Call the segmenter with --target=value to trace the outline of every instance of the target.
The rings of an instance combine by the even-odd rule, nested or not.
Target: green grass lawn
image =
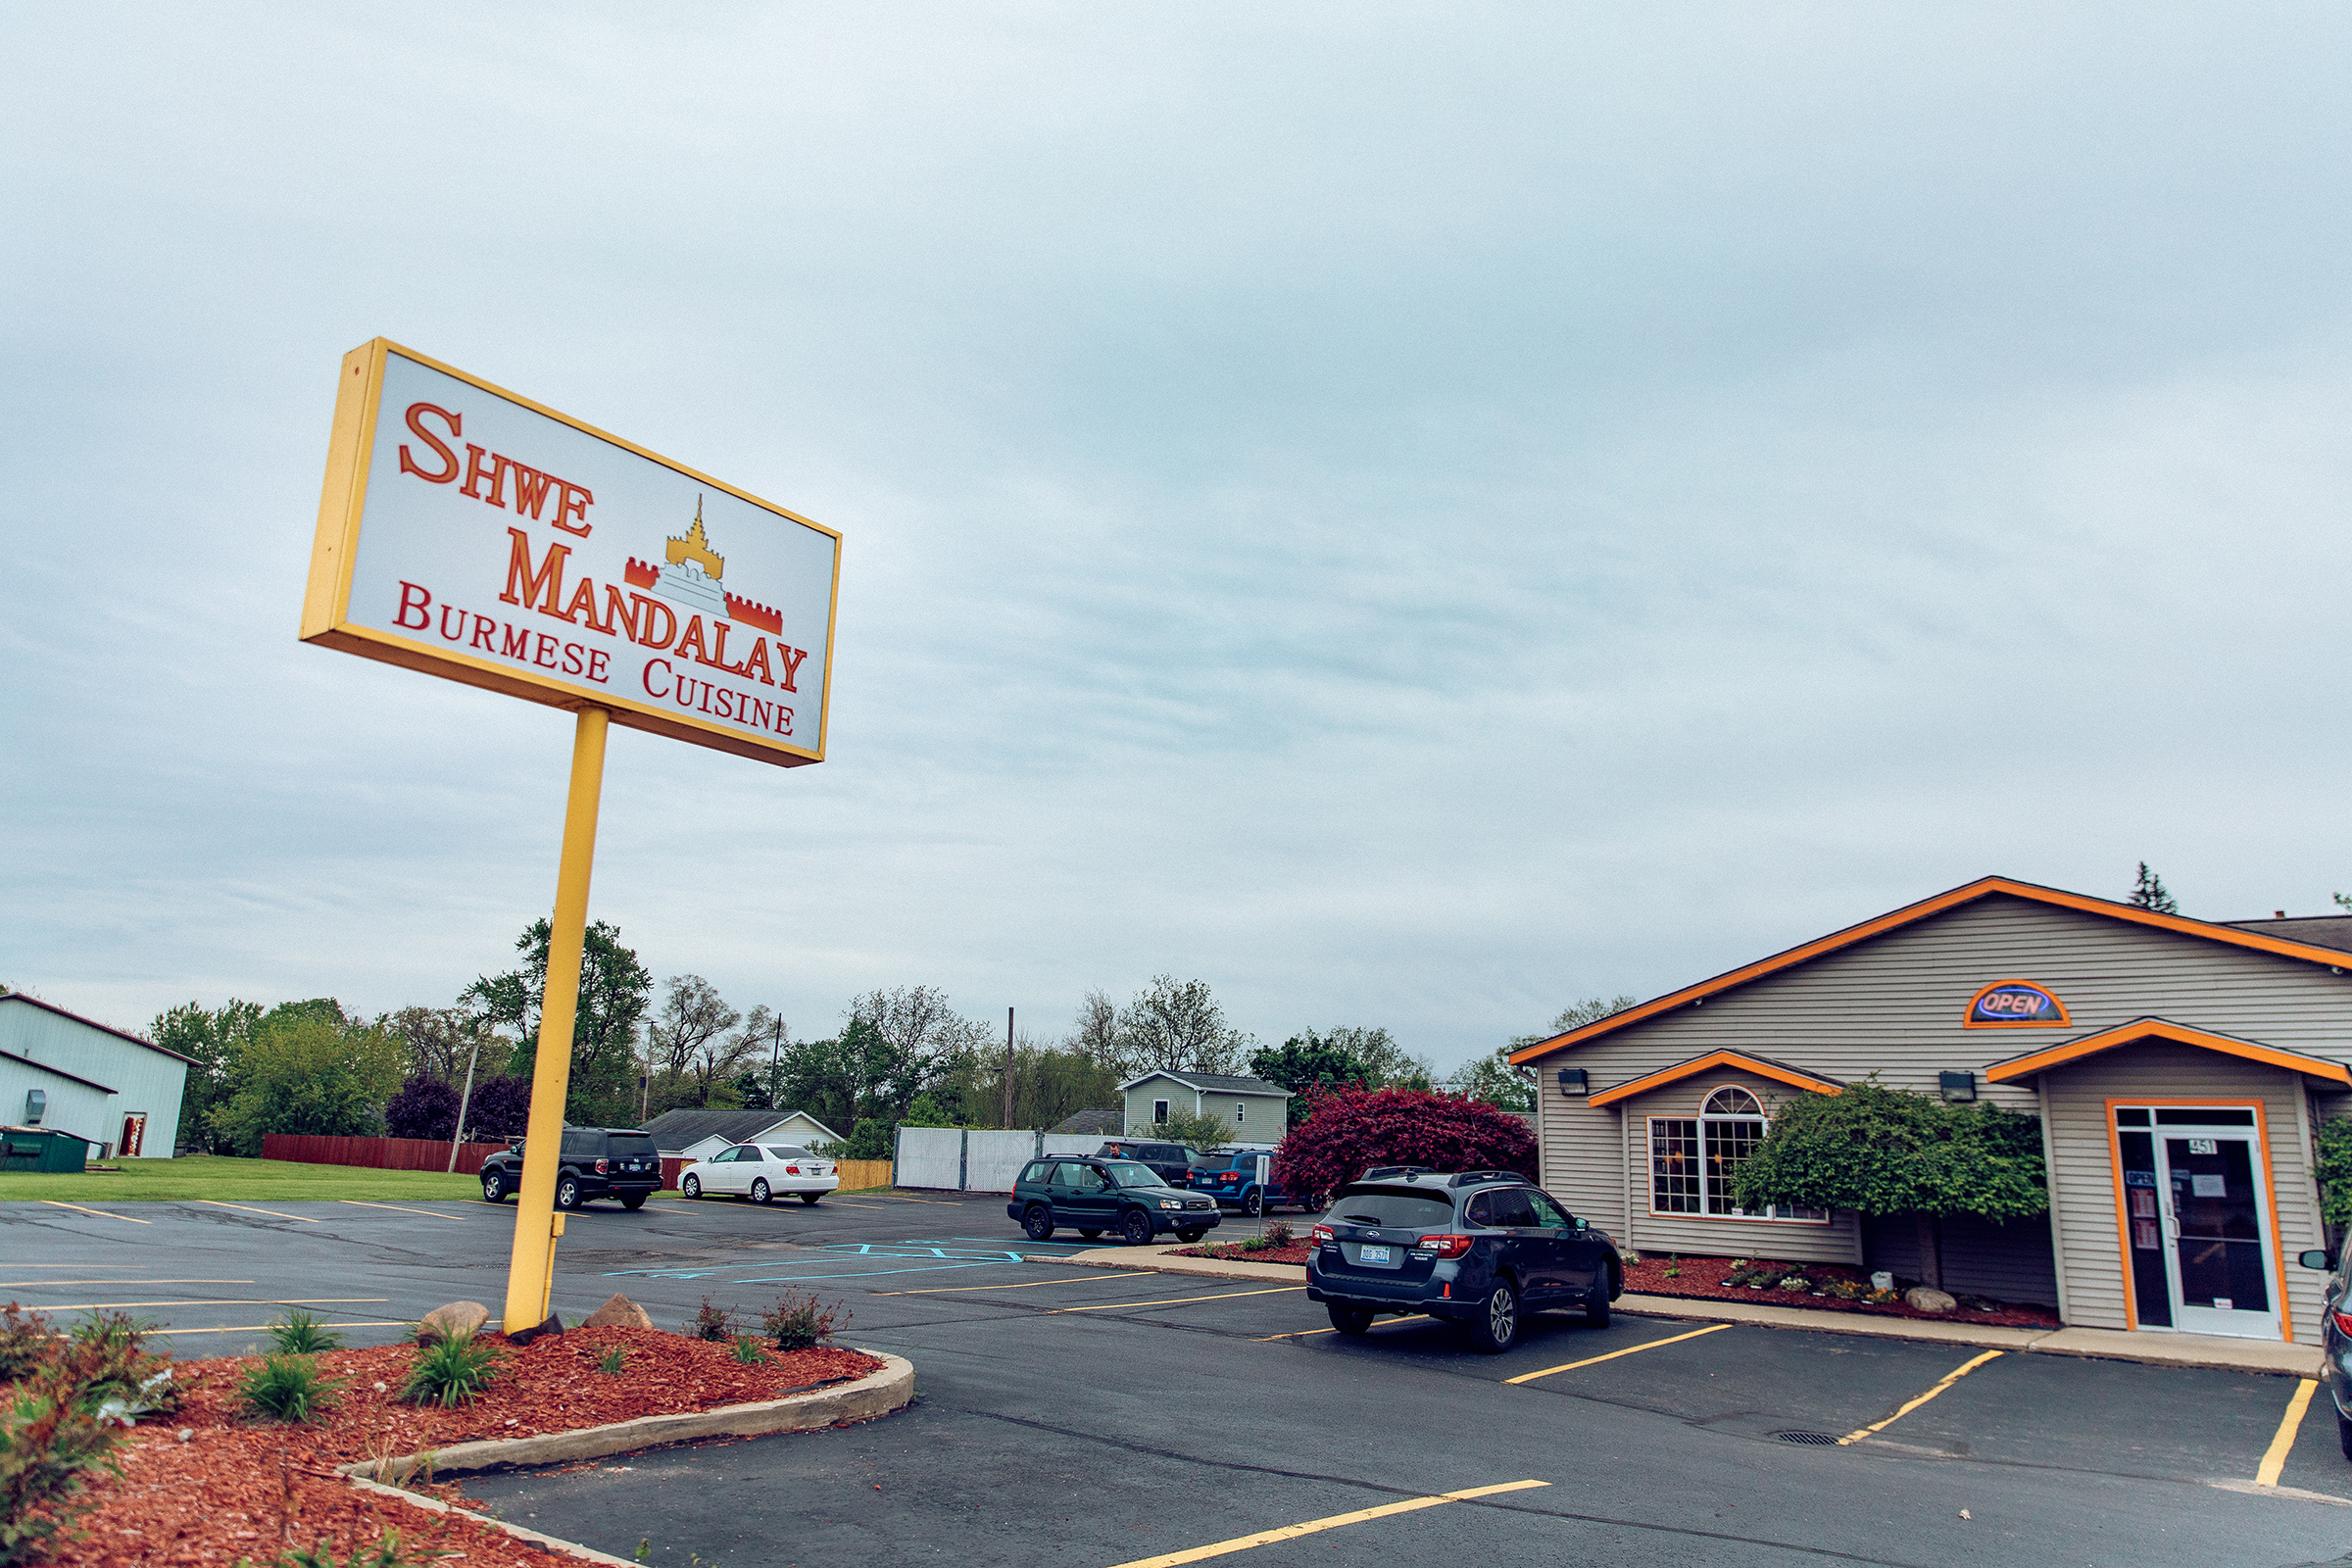
[[[85,1204],[130,1201],[215,1200],[228,1201],[327,1200],[479,1199],[480,1189],[475,1177],[421,1171],[389,1170],[209,1155],[165,1159],[119,1159],[119,1172],[0,1174],[0,1200],[47,1200]]]

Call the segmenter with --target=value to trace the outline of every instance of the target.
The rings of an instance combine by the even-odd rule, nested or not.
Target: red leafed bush
[[[1274,1184],[1289,1192],[1331,1195],[1374,1165],[1412,1164],[1447,1172],[1477,1169],[1508,1169],[1533,1177],[1538,1172],[1536,1137],[1522,1119],[1483,1102],[1442,1094],[1399,1089],[1308,1088],[1309,1113],[1305,1121],[1290,1131],[1273,1158]]]

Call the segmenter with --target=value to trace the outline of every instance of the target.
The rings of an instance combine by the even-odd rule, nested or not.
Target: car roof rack
[[[1450,1178],[1450,1185],[1458,1188],[1493,1182],[1506,1182],[1523,1183],[1529,1180],[1519,1172],[1495,1169],[1488,1169],[1458,1173]]]
[[[1396,1165],[1376,1166],[1367,1170],[1358,1180],[1366,1181],[1392,1179],[1401,1177],[1410,1178],[1425,1174],[1439,1174],[1434,1167],[1404,1164]]]

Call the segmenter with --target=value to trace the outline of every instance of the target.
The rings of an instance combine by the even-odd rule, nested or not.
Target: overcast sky
[[[242,8],[8,5],[0,63],[0,980],[132,1028],[172,1003],[334,995],[356,1009],[446,1003],[552,904],[568,715],[296,641],[340,355],[381,333],[794,509],[845,534],[829,760],[793,770],[615,730],[592,900],[659,976],[695,972],[820,1036],[861,989],[931,983],[968,1012],[1059,1033],[1089,987],[1125,999],[1159,971],[1209,981],[1237,1025],[1272,1042],[1305,1026],[1379,1025],[1447,1067],[1595,993],[1654,994],[1989,872],[2120,898],[2145,858],[2194,915],[2321,914],[2352,881],[2345,638],[2352,414],[2346,19],[2341,7],[1188,5]]]

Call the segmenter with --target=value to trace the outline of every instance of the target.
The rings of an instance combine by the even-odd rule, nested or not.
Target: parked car
[[[1622,1293],[1623,1262],[1613,1242],[1515,1172],[1494,1170],[1447,1174],[1392,1166],[1343,1189],[1312,1232],[1307,1296],[1325,1303],[1332,1326],[1347,1335],[1363,1335],[1379,1313],[1418,1313],[1461,1324],[1477,1350],[1494,1354],[1511,1348],[1526,1312],[1580,1306],[1592,1326],[1606,1326],[1614,1299]]]
[[[1187,1146],[1168,1143],[1127,1140],[1105,1141],[1096,1152],[1097,1158],[1120,1158],[1134,1160],[1149,1166],[1170,1187],[1181,1189],[1189,1186],[1195,1159],[1199,1158],[1198,1152]]]
[[[1271,1158],[1272,1150],[1265,1146],[1223,1149],[1200,1155],[1191,1174],[1191,1190],[1210,1195],[1221,1206],[1233,1206],[1253,1217],[1269,1208],[1287,1205],[1312,1208],[1310,1195],[1293,1195],[1270,1181],[1261,1185],[1258,1179],[1258,1158]]]
[[[724,1149],[707,1159],[690,1163],[680,1176],[680,1191],[688,1200],[700,1199],[708,1194],[741,1196],[760,1205],[778,1198],[798,1196],[805,1204],[812,1205],[840,1186],[836,1162],[797,1146],[765,1146],[747,1144]]]
[[[2352,1247],[2346,1247],[2339,1258],[2323,1250],[2302,1250],[2297,1261],[2305,1268],[2332,1271],[2327,1284],[2322,1335],[2323,1345],[2322,1380],[2328,1394],[2338,1432],[2340,1448],[2346,1459],[2352,1461],[2352,1374],[2345,1365],[2352,1357],[2352,1300],[2347,1300],[2347,1293],[2352,1291]]]
[[[653,1138],[636,1129],[567,1127],[563,1131],[560,1163],[553,1204],[562,1211],[604,1198],[617,1199],[627,1210],[636,1211],[662,1185],[662,1162]],[[520,1190],[525,1142],[517,1139],[510,1149],[485,1158],[480,1173],[483,1200],[497,1204]]]
[[[1221,1219],[1215,1201],[1207,1197],[1186,1194],[1162,1181],[1156,1171],[1138,1160],[1051,1154],[1028,1163],[1018,1177],[1006,1211],[1035,1243],[1050,1240],[1057,1226],[1068,1225],[1089,1241],[1110,1231],[1134,1246],[1148,1244],[1160,1232],[1173,1232],[1182,1242],[1197,1242]]]

